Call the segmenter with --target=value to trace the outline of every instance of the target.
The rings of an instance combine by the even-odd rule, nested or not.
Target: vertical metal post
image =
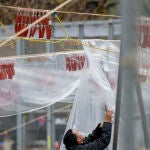
[[[109,40],[113,40],[114,29],[113,28],[113,24],[114,23],[110,22],[108,24],[109,29],[108,27],[109,31],[108,41]]]
[[[18,39],[16,41],[16,53],[17,55],[21,55],[21,46],[22,48],[21,44],[21,40],[19,39]]]
[[[53,109],[52,111],[52,106],[48,106],[47,109],[47,150],[52,150],[54,145],[53,136],[53,132],[54,132],[52,128],[53,124],[52,117],[52,113]],[[54,48],[53,45],[54,44],[49,42],[47,43],[46,44],[46,53],[48,53],[53,52]],[[55,38],[54,37],[54,32],[55,30],[53,24],[52,26],[52,34],[51,39]]]
[[[52,145],[51,142],[52,144],[51,137],[52,136],[51,129],[51,107],[50,105],[47,109],[47,150],[51,150],[52,149]]]
[[[82,39],[84,38],[84,25],[83,24],[79,24],[79,38]]]
[[[50,105],[47,109],[47,150],[53,150],[54,149],[55,135],[55,121],[54,114],[51,113],[54,111],[54,105],[51,106]]]
[[[22,144],[23,146],[22,142],[23,144],[22,135],[23,137],[22,132],[22,127],[21,126],[17,128],[17,150],[23,150]],[[21,125],[22,123],[22,116],[23,115],[19,114],[17,116],[17,126]]]
[[[25,55],[26,54],[25,49],[25,40],[21,40],[21,45],[22,55]]]
[[[55,115],[53,112],[52,115],[51,117],[52,117],[51,127],[52,133],[51,131],[52,135],[52,139],[51,137],[52,144],[52,148],[54,149],[55,137],[55,131],[56,133],[55,126]],[[55,107],[54,103],[52,106],[51,104],[52,113],[53,111],[54,113]]]
[[[16,54],[18,55],[22,55],[23,54],[24,56],[25,52],[25,43],[24,42],[26,41],[19,39],[17,39],[16,42]]]
[[[135,79],[137,76],[137,61],[136,63],[137,55],[137,49],[135,39],[136,39],[135,22],[135,12],[134,7],[136,3],[134,0],[121,0],[121,7],[123,19],[122,20],[122,33],[121,42],[120,59],[119,66],[118,83],[117,92],[116,105],[115,120],[114,133],[113,146],[113,150],[117,150],[118,142],[119,127],[122,133],[120,137],[120,141],[122,141],[121,145],[121,149],[123,150],[127,150],[128,149],[133,150],[135,149],[134,144],[134,122],[133,118],[134,114],[134,105],[136,97],[135,95],[136,91],[135,86]],[[120,125],[119,119],[120,119],[120,114],[124,114],[121,117],[123,124]]]
[[[46,42],[46,53],[54,52],[53,51],[53,44],[48,42],[47,44]]]
[[[26,150],[26,126],[22,126],[22,150]],[[22,124],[26,123],[25,122],[25,117],[23,113],[22,115]]]
[[[150,147],[150,139],[149,135],[148,130],[149,129],[147,125],[146,116],[144,108],[143,100],[142,96],[141,87],[138,79],[136,79],[135,83],[137,96],[138,100],[139,110],[140,108],[140,114],[142,122],[142,126],[144,135],[144,140],[146,148],[149,149]]]
[[[23,145],[22,147],[23,143],[23,138],[22,131],[22,127],[20,125],[22,124],[22,116],[23,115],[19,114],[17,116],[17,126],[19,126],[21,127],[19,127],[17,129],[17,139],[16,137],[17,141],[17,150],[23,150]],[[21,55],[22,53],[22,41],[19,39],[17,39],[16,42],[16,55]]]

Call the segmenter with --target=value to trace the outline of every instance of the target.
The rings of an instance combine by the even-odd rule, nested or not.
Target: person
[[[84,138],[82,134],[77,130],[73,129],[69,129],[65,134],[63,138],[63,142],[67,150],[103,150],[108,146],[110,142],[111,136],[112,123],[111,123],[113,112],[109,110],[107,110],[105,115],[105,119],[103,123],[99,123],[97,126],[93,131],[93,132],[86,137]]]

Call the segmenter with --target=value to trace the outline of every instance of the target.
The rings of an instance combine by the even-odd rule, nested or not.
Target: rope
[[[122,18],[122,16],[112,15],[101,14],[89,13],[73,12],[65,11],[56,11],[56,12],[65,14],[69,14],[82,15],[96,16],[103,17],[109,17],[118,18]]]
[[[7,59],[9,60],[10,59],[15,59],[19,58],[17,59],[22,58],[27,58],[42,57],[47,57],[56,55],[63,54],[68,53],[66,54],[73,53],[84,53],[84,51],[82,50],[78,50],[74,51],[73,52],[71,51],[72,52],[65,51],[59,52],[47,53],[33,54],[27,55],[15,56],[1,57],[0,56],[0,61]]]
[[[122,16],[114,15],[98,14],[92,13],[88,13],[74,12],[64,11],[60,11],[56,10],[58,11],[54,11],[60,13],[69,14],[84,15],[94,16],[105,17],[120,18],[122,18]],[[0,8],[6,8],[13,9],[17,9],[29,11],[33,10],[33,9],[34,8],[24,8],[18,7],[20,8],[11,6],[6,6],[2,5],[4,6],[0,6]],[[34,9],[35,11],[37,11],[46,12],[50,10],[38,9]]]
[[[70,39],[70,37],[67,32],[64,25],[63,24],[57,14],[56,17],[61,26],[63,30],[66,35],[66,37],[69,37]]]
[[[37,42],[50,43],[57,44],[62,42],[68,39],[66,36],[66,38],[54,41],[47,40],[41,39],[36,39],[28,38],[18,37],[16,38],[21,39],[33,42]]]
[[[30,28],[34,25],[41,21],[50,15],[58,10],[63,7],[67,4],[73,0],[68,0],[63,3],[59,5],[59,6],[48,12],[46,13],[48,14],[46,14],[31,24],[25,28],[21,30],[21,31],[16,34],[12,36],[7,40],[1,43],[0,42],[0,47],[1,47],[7,43],[11,40],[15,38],[19,35],[26,31],[26,30]]]

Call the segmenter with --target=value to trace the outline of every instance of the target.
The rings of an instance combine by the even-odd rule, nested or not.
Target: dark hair
[[[71,147],[78,144],[77,142],[77,138],[75,134],[72,133],[72,129],[69,129],[65,134],[63,140],[63,142],[66,147],[66,148]]]

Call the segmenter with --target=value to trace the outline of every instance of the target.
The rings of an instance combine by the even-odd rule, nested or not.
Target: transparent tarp
[[[15,64],[15,74],[12,80],[0,80],[0,90],[1,94],[0,101],[0,115],[3,116],[14,115],[20,113],[29,112],[50,105],[54,104],[56,102],[73,102],[73,106],[68,123],[66,130],[69,128],[75,128],[81,131],[85,135],[92,131],[99,122],[103,122],[104,118],[105,110],[105,105],[106,107],[115,111],[115,102],[116,96],[118,68],[120,45],[120,41],[92,40],[82,40],[84,50],[82,51],[69,52],[61,53],[47,54],[39,56],[16,58],[11,59]],[[145,109],[146,109],[146,114],[150,114],[149,108],[150,104],[149,97],[150,86],[149,81],[149,71],[145,72],[145,68],[141,64],[139,61],[139,74],[141,81],[142,91]],[[136,114],[135,118],[138,122],[135,129],[142,133],[143,133],[142,126],[140,120],[140,115],[138,103],[137,105],[135,105]],[[140,137],[136,136],[141,143],[137,141],[136,146],[141,146],[143,142]],[[119,136],[119,145],[123,144],[122,143],[121,138],[122,132]],[[141,60],[142,53],[139,47],[139,60]],[[6,59],[1,59],[1,62],[6,62],[11,60],[8,58]],[[123,121],[121,116],[120,120],[120,124],[125,125],[125,122]],[[109,147],[112,148],[112,142]],[[143,75],[147,79],[143,79]],[[61,149],[64,148],[62,144]],[[112,139],[113,141],[113,133],[112,135]],[[148,61],[145,63],[149,63]]]
[[[87,67],[85,66],[78,89],[73,106],[66,130],[73,128],[78,130],[85,136],[91,132],[95,128],[97,124],[104,121],[105,105],[109,109],[113,110],[115,114],[115,102],[116,98],[117,80],[118,69],[119,55],[120,41],[115,41],[93,40],[83,40],[84,49],[88,59]],[[144,147],[143,132],[142,122],[141,120],[138,102],[136,100],[133,107],[135,108],[135,114],[134,118],[135,122],[134,128],[133,135],[128,137],[127,141],[129,140],[132,142],[134,138],[135,143],[133,143],[133,147],[139,148]],[[150,106],[150,102],[148,99],[150,89],[149,84],[149,80],[148,78],[149,74],[145,74],[147,80],[142,80],[144,73],[144,68],[139,63],[139,76],[141,80],[141,84],[142,92],[144,102],[144,106],[147,115],[150,113],[148,107]],[[125,117],[128,110],[127,108],[124,112],[122,108],[120,119],[118,143],[118,148],[121,149],[122,145],[126,143],[122,137],[124,136],[124,132],[123,128],[126,127]],[[109,149],[112,149],[113,139],[113,132],[112,135],[112,140],[109,146]],[[141,132],[140,137],[136,135],[137,131]],[[63,143],[60,149],[65,149]],[[139,54],[141,57],[141,52],[139,47]],[[133,93],[136,98],[136,93]],[[130,103],[128,104],[130,107]]]
[[[77,54],[73,53],[63,54],[48,55],[37,57],[17,59],[17,58],[12,60],[15,64],[15,74],[13,79],[6,79],[0,81],[0,95],[1,93],[0,102],[1,100],[0,107],[0,116],[4,116],[17,114],[35,110],[55,103],[59,101],[72,101],[71,96],[74,95],[79,83],[81,71],[81,63],[76,67],[80,67],[80,69],[76,68],[76,71],[72,71],[72,65],[66,63],[73,63],[81,60],[73,60],[75,55],[84,57],[84,52]],[[8,59],[6,60],[2,60],[2,62],[9,62],[10,60]],[[72,59],[68,62],[66,62],[67,57],[68,58]]]

